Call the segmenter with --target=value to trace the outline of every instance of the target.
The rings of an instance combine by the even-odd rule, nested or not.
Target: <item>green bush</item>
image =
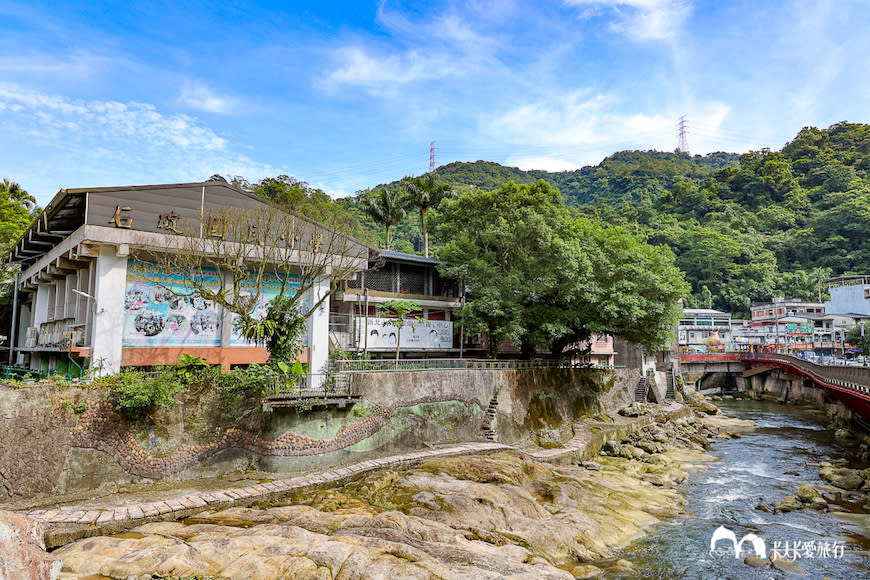
[[[174,368],[170,367],[157,373],[149,373],[138,371],[127,371],[114,375],[106,381],[111,384],[117,401],[116,408],[121,412],[134,418],[160,409],[169,410],[181,402],[175,396],[187,390],[187,386],[183,383]]]

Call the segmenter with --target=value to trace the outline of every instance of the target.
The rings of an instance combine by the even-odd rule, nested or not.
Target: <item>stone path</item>
[[[45,540],[48,548],[56,547],[84,537],[116,533],[147,522],[175,520],[193,515],[207,508],[218,510],[236,506],[247,506],[259,500],[275,501],[291,493],[328,483],[335,483],[350,479],[371,471],[388,467],[409,466],[432,459],[461,455],[482,454],[508,450],[523,451],[513,446],[490,442],[471,442],[363,461],[349,466],[243,487],[230,487],[217,490],[199,491],[164,500],[130,504],[112,508],[95,508],[91,505],[60,509],[35,509],[21,513],[42,522],[45,528]],[[578,422],[574,427],[574,437],[559,448],[524,453],[543,461],[568,460],[584,449],[593,438],[588,426]],[[652,422],[650,415],[614,424],[614,428],[640,428]],[[683,414],[688,408],[680,405],[662,408],[662,412]]]

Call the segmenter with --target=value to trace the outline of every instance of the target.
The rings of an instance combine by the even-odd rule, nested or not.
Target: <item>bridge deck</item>
[[[820,365],[788,355],[768,353],[700,353],[684,354],[680,353],[679,358],[681,363],[719,363],[731,361],[740,361],[750,365],[774,366],[792,374],[810,379],[814,384],[830,393],[851,410],[865,419],[870,420],[870,368]]]

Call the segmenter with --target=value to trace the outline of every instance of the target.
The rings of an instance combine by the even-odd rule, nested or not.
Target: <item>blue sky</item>
[[[59,188],[198,181],[217,173],[254,179],[286,173],[339,196],[428,169],[429,142],[436,141],[436,163],[483,159],[530,169],[561,170],[596,164],[613,151],[628,149],[675,150],[679,115],[687,116],[692,153],[780,148],[805,125],[824,127],[842,120],[869,122],[870,5],[867,1],[525,0],[402,2],[223,2],[8,2],[0,0],[0,175],[17,181],[44,205]]]

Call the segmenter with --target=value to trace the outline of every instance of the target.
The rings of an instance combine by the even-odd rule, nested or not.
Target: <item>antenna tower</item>
[[[435,141],[430,142],[429,161],[429,172],[434,171],[436,167],[435,154]]]
[[[689,149],[687,137],[688,130],[688,123],[686,119],[685,115],[680,117],[678,128],[678,143],[677,150],[682,152],[688,155],[690,154]]]

